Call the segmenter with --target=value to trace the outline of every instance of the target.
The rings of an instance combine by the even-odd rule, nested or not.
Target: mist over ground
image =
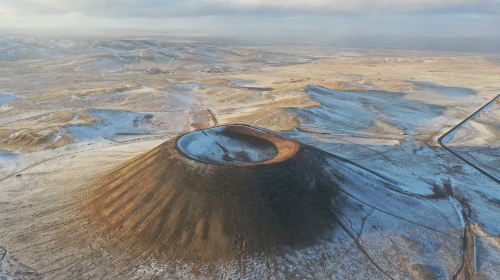
[[[36,33],[43,36],[56,34],[67,35],[141,36],[158,35],[173,37],[203,38],[231,40],[244,43],[280,43],[309,45],[313,44],[347,48],[360,48],[481,52],[499,52],[500,42],[500,0],[442,0],[438,1],[418,0],[396,1],[384,0],[376,1],[360,0],[352,1],[324,0],[306,1],[300,0],[286,1],[234,0],[141,1],[131,0],[123,1],[113,0],[99,1],[89,0],[69,1],[47,0],[40,1],[26,0],[22,1],[0,0],[0,32],[21,34]]]

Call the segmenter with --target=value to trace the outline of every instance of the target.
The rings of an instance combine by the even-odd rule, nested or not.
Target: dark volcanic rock
[[[90,210],[97,221],[105,224],[105,234],[121,238],[126,247],[152,252],[164,258],[177,258],[203,260],[225,259],[243,255],[251,255],[279,250],[284,247],[301,247],[318,241],[335,224],[331,201],[335,194],[334,189],[320,181],[312,168],[317,155],[298,143],[248,126],[233,125],[194,132],[167,142],[102,178],[100,185],[92,195]],[[203,153],[229,143],[215,143],[223,137],[232,139],[241,144],[245,138],[253,144],[239,147],[249,153],[260,153],[272,146],[276,151],[271,157],[259,162],[228,161],[224,163],[217,160],[210,163],[210,155],[202,157],[203,161],[191,158],[180,151],[178,145],[185,152]],[[204,138],[196,145],[206,145],[205,149],[196,149],[186,144],[206,135],[217,137],[214,143]]]

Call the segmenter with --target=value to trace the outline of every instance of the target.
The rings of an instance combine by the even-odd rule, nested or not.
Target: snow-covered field
[[[137,38],[70,37],[62,38],[23,37],[11,35],[0,38],[0,277],[90,278],[196,278],[405,279],[435,279],[458,278],[498,279],[500,275],[500,193],[499,183],[500,147],[498,99],[448,135],[441,146],[438,139],[500,93],[500,65],[485,55],[395,51],[390,54],[359,50],[340,50],[308,46],[254,46],[204,40],[183,42],[159,36]],[[324,175],[333,177],[341,193],[335,202],[339,225],[322,242],[273,257],[261,255],[201,265],[174,260],[155,259],[132,252],[114,250],[112,244],[93,236],[88,226],[92,222],[82,213],[87,193],[103,174],[181,133],[227,123],[246,123],[277,131],[283,135],[323,150],[333,157],[323,162]],[[246,150],[245,160],[256,162],[265,160],[273,154],[272,148],[253,147],[254,143],[217,134],[196,137],[185,146],[191,152],[210,156],[210,161],[224,161]]]

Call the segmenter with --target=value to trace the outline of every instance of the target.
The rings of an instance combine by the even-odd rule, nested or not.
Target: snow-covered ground
[[[0,93],[0,106],[4,105],[2,104],[7,104],[7,103],[16,99],[18,98],[16,97],[11,95],[5,94]]]
[[[108,110],[92,109],[88,112],[96,119],[96,123],[86,124],[70,124],[65,126],[65,130],[69,132],[76,141],[84,141],[95,140],[100,138],[109,139],[111,140],[124,135],[145,134],[150,131],[144,126],[151,120],[152,115],[148,114],[131,112],[126,111]]]
[[[0,255],[7,251],[10,257],[0,265],[0,278],[6,275],[2,265],[13,263],[27,271],[35,271],[47,278],[271,278],[444,279],[473,273],[478,279],[498,279],[500,275],[500,189],[497,183],[441,146],[437,139],[500,93],[500,65],[486,57],[470,54],[421,53],[398,51],[390,54],[358,50],[339,50],[309,46],[246,46],[214,41],[172,41],[165,37],[105,38],[42,38],[38,36],[0,36],[0,234]],[[321,176],[331,177],[340,193],[332,203],[340,224],[322,242],[298,249],[291,249],[277,257],[261,255],[200,266],[178,260],[162,260],[115,249],[117,240],[107,243],[87,232],[89,221],[82,213],[88,191],[101,176],[132,158],[144,154],[168,139],[195,129],[228,123],[246,123],[271,129],[329,153],[328,159],[315,162],[323,167]],[[499,147],[498,104],[496,103],[455,131],[445,142],[449,148],[494,176],[498,176]],[[232,159],[254,162],[265,160],[274,155],[272,147],[262,147],[247,139],[229,137],[215,128],[207,135],[196,132],[184,147],[192,155],[208,155],[208,161],[223,162]],[[240,151],[251,151],[239,157]]]

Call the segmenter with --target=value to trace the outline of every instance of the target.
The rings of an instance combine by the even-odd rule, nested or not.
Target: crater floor
[[[224,164],[251,163],[257,163],[270,160],[277,155],[277,148],[272,142],[249,133],[253,132],[257,132],[250,128],[245,132],[236,131],[232,129],[237,126],[230,126],[228,127],[215,127],[189,133],[181,137],[177,143],[178,148],[186,155],[194,159],[206,162]]]

